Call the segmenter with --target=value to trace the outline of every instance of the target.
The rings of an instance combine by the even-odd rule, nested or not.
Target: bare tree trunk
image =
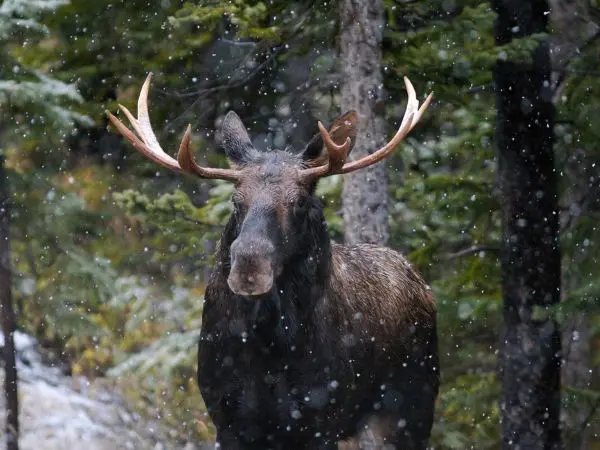
[[[559,99],[562,92],[563,81],[568,77],[567,71],[588,46],[600,37],[598,24],[594,21],[589,0],[548,0],[551,7],[550,19],[553,31],[550,42],[551,46],[551,57],[555,89],[554,100]],[[589,322],[584,312],[574,312],[562,325],[563,366],[561,374],[563,386],[573,387],[579,389],[589,389],[591,381],[591,355]],[[589,419],[593,406],[581,402],[579,396],[564,392],[565,399],[562,412],[563,440],[567,448],[588,449],[591,432],[586,423]],[[577,143],[567,150],[574,162],[563,169],[567,178],[574,180],[578,179],[587,180],[586,169],[578,157]],[[575,203],[588,194],[591,188],[586,182],[581,187],[576,183],[570,183],[563,202],[568,205]],[[567,269],[563,275],[563,299],[578,287],[578,279]],[[572,255],[570,260],[565,261],[567,267],[579,267],[576,255]]]
[[[7,175],[4,169],[4,158],[0,150],[0,310],[4,340],[3,356],[5,373],[6,427],[5,426],[7,450],[18,450],[18,441],[19,433],[17,375],[14,336],[16,320],[12,302],[9,233],[9,206],[10,200]]]
[[[560,301],[560,265],[558,203],[553,150],[554,107],[552,101],[549,44],[543,43],[533,52],[531,64],[498,61],[494,70],[494,79],[497,91],[497,139],[503,239],[501,262],[504,309],[504,327],[500,359],[502,385],[501,404],[503,449],[556,450],[562,448],[560,428],[560,371],[561,339],[558,325],[546,310]],[[514,38],[547,31],[547,12],[549,8],[547,0],[493,0],[492,5],[498,15],[495,26],[496,42],[501,46]]]
[[[576,313],[562,325],[563,353],[563,366],[561,374],[563,385],[583,390],[590,389],[592,380],[590,365],[591,350],[590,345],[591,334],[587,317],[582,313]],[[580,449],[585,449],[589,448],[592,431],[587,425],[594,407],[586,402],[582,402],[580,396],[567,393],[565,395],[565,407],[562,412],[563,439],[567,448]]]
[[[340,105],[342,113],[355,109],[358,114],[358,124],[356,138],[349,160],[358,159],[374,151],[385,144],[384,97],[381,63],[382,54],[381,45],[384,25],[383,14],[383,2],[379,0],[341,0],[340,24],[340,55],[342,67],[342,76]],[[384,244],[389,238],[388,224],[387,172],[383,161],[365,169],[345,175],[342,199],[343,207],[345,242],[349,244],[365,243]],[[340,444],[340,449],[366,449],[377,448],[377,437],[370,428],[362,431],[360,436]]]
[[[341,104],[342,113],[353,109],[357,111],[359,119],[356,142],[350,159],[357,159],[375,150],[385,143],[385,124],[383,116],[383,106],[384,98],[381,65],[381,43],[384,24],[383,15],[383,4],[381,0],[343,0],[341,3],[340,42],[342,69]],[[344,176],[343,205],[345,242],[352,244],[363,242],[384,244],[388,239],[387,174],[383,162],[365,169]]]

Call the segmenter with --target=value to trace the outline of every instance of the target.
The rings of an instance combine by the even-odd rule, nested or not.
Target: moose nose
[[[231,247],[231,270],[227,281],[230,288],[235,294],[248,296],[265,294],[271,290],[273,283],[274,274],[272,260],[272,246],[268,245],[245,245],[241,242],[235,242]]]
[[[272,288],[272,278],[271,274],[261,274],[257,276],[243,273],[239,274],[236,272],[232,272],[228,279],[228,285],[233,292],[239,295],[244,295],[248,296],[265,294]]]
[[[230,288],[235,294],[249,296],[265,294],[271,290],[273,282],[273,272],[270,266],[249,272],[237,267],[234,265],[231,270],[230,274],[227,281]]]

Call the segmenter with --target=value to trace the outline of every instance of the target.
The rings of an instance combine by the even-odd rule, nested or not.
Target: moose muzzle
[[[255,296],[268,293],[273,288],[274,278],[274,246],[269,242],[259,238],[249,239],[242,239],[238,238],[231,246],[231,270],[227,281],[230,288],[235,294],[249,296]]]

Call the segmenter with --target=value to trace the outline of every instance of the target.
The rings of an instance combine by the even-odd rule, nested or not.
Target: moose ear
[[[348,151],[348,155],[354,146],[357,129],[357,122],[358,116],[356,111],[352,110],[335,119],[333,123],[328,130],[331,137],[336,144],[343,144],[348,136],[352,140]],[[303,159],[309,167],[313,167],[327,164],[328,154],[320,133],[316,133],[311,139],[301,154]]]
[[[229,111],[224,118],[219,131],[215,137],[219,146],[225,153],[233,165],[238,166],[245,165],[249,161],[251,154],[255,151],[247,131],[238,115],[233,111]]]

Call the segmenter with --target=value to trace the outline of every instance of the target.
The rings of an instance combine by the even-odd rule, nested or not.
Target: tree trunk
[[[10,200],[7,176],[4,167],[4,158],[0,150],[0,312],[4,337],[3,357],[5,373],[6,428],[5,426],[7,450],[18,450],[18,440],[19,434],[17,376],[14,336],[16,318],[13,307],[11,287],[11,273],[9,235],[9,206]]]
[[[373,152],[385,143],[385,124],[383,116],[383,106],[384,98],[381,68],[381,43],[384,24],[383,15],[383,4],[381,0],[341,0],[340,41],[340,53],[342,67],[341,102],[342,113],[353,109],[357,111],[359,119],[356,143],[349,159],[357,159]],[[383,244],[388,240],[387,176],[384,163],[379,163],[368,168],[346,175],[344,179],[343,206],[345,241],[351,244],[363,242]]]
[[[504,312],[504,326],[500,357],[502,429],[503,449],[553,450],[562,448],[559,425],[560,407],[560,329],[546,310],[560,301],[560,265],[558,204],[553,152],[554,108],[552,104],[550,58],[548,44],[543,42],[534,50],[530,64],[498,61],[493,72],[497,91],[497,140],[503,240],[501,259]],[[498,15],[495,26],[496,44],[505,44],[513,38],[547,31],[547,0],[494,0],[492,4]]]
[[[581,55],[589,51],[589,46],[600,37],[600,27],[594,20],[589,0],[548,0],[551,7],[550,20],[553,32],[551,36],[551,57],[555,89],[554,96],[555,102],[560,100],[565,82],[568,77],[566,72]],[[561,374],[563,386],[575,388],[582,390],[590,389],[592,380],[590,338],[591,334],[589,321],[585,312],[572,312],[562,326],[563,365]],[[563,393],[562,427],[564,444],[567,448],[588,449],[592,432],[586,425],[594,406],[581,401],[580,396],[572,393]],[[579,204],[581,199],[589,195],[593,187],[588,184],[589,177],[588,172],[595,171],[585,162],[588,158],[580,154],[586,150],[579,148],[578,143],[574,143],[566,149],[571,163],[562,168],[564,177],[571,181],[566,192],[561,194],[563,204],[568,205]],[[566,269],[563,273],[563,300],[579,287],[579,277],[572,273],[573,269],[576,273],[580,265],[578,252],[564,259]],[[574,227],[577,219],[572,220],[562,217],[562,222]],[[574,180],[585,180],[582,184]],[[562,228],[567,232],[571,230]]]
[[[582,390],[587,390],[591,388],[592,374],[590,363],[590,348],[591,334],[587,316],[582,313],[576,313],[562,325],[563,352],[563,366],[561,374],[563,385]],[[587,426],[593,415],[594,406],[582,400],[580,396],[575,394],[565,393],[565,406],[562,412],[563,439],[567,448],[583,450],[589,448],[593,430]]]
[[[550,38],[552,67],[553,71],[553,85],[561,84],[566,77],[565,71],[571,64],[593,40],[598,39],[600,27],[594,21],[589,0],[549,0],[550,10],[550,21],[553,33]],[[562,90],[559,86],[555,86],[559,89],[555,93],[555,99]]]

